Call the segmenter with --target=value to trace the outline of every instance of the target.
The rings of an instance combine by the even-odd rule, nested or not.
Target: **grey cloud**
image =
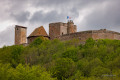
[[[55,6],[58,7],[59,5],[65,5],[65,4],[67,5],[68,4],[69,5],[69,4],[72,0],[36,0],[36,1],[30,1],[35,4],[34,4],[31,5],[36,6],[36,7],[43,6],[45,7],[46,5],[50,7]],[[66,4],[66,3],[68,3]],[[62,7],[62,6],[61,7]]]
[[[73,10],[69,11],[68,12],[68,13],[64,13],[63,11],[63,13],[59,13],[56,11],[51,11],[47,13],[42,12],[44,11],[39,11],[35,13],[34,14],[30,20],[31,23],[42,23],[46,24],[47,23],[48,24],[52,22],[65,22],[66,19],[67,21],[67,16],[70,16],[67,14],[70,13],[71,16],[75,16],[73,17],[75,18],[79,16],[79,12],[76,10],[71,9]]]
[[[31,0],[5,0],[5,2],[4,0],[5,4],[1,6],[7,5],[10,7],[6,9],[6,14],[7,12],[11,20],[12,19],[18,21],[16,22],[21,22],[25,23],[23,22],[29,20],[27,19],[30,12],[27,12],[26,9],[27,8],[31,7],[29,6],[34,7],[38,7],[36,8],[41,7],[47,8],[46,7],[50,9],[51,8],[55,8],[53,9],[57,11],[56,12],[60,11],[61,10],[62,15],[64,12],[67,16],[68,13],[72,13],[71,15],[75,16],[78,15],[79,10],[85,6],[90,5],[88,4],[93,4],[105,1],[106,0],[83,0],[85,1],[81,0],[75,0],[77,1],[69,0],[33,0],[35,1]],[[17,12],[18,12],[17,14],[13,14]],[[75,15],[73,14],[77,14]]]
[[[26,14],[28,14],[28,12],[26,12],[25,8],[28,6],[26,5],[28,0],[0,0],[0,11],[1,9],[0,16],[1,18],[0,19],[1,21],[6,20],[11,20],[11,21],[15,19],[16,19],[16,22],[18,19],[18,23],[20,21],[22,21],[22,17],[24,21],[26,17]],[[17,14],[14,13],[18,12],[17,13]]]
[[[4,46],[5,45],[13,45],[14,43],[14,28],[9,26],[8,28],[1,32],[0,33],[0,38],[1,36],[0,41],[0,47]]]
[[[14,19],[15,20],[18,22],[24,22],[28,21],[29,15],[30,17],[30,12],[24,12],[20,13],[16,13],[18,14],[12,13],[11,14],[11,15]]]
[[[39,23],[37,22],[46,23],[51,22],[62,21],[64,17],[65,18],[66,18],[65,14],[58,14],[57,11],[52,11],[48,13],[43,13],[43,11],[39,11],[35,13],[32,17],[30,21],[32,22],[36,22]]]
[[[45,14],[44,15],[43,11],[38,11],[35,13],[34,14],[32,17],[33,18],[29,21],[34,22],[40,22],[44,23],[60,21],[64,21],[66,20],[66,16],[71,16],[75,18],[78,18],[79,14],[79,10],[80,11],[85,8],[88,8],[94,5],[95,4],[101,4],[106,1],[108,0],[83,0],[85,1],[81,0],[75,0],[77,1],[69,0],[37,0],[35,1],[30,1],[34,4],[31,5],[37,7],[42,7],[46,8],[46,7],[50,8],[54,8],[54,11],[49,12]],[[58,11],[60,11],[62,12],[58,14]]]
[[[105,28],[110,29],[110,27],[111,27],[115,28],[119,26],[120,28],[120,6],[119,8],[120,1],[114,2],[115,1],[111,2],[113,1],[109,2],[108,2],[107,6],[102,9],[103,8],[96,8],[92,13],[85,17],[85,22],[87,22],[83,25],[85,25],[92,29],[92,28],[96,29],[101,28]]]
[[[70,7],[71,5],[70,4],[74,5],[75,6],[79,5],[80,8],[81,6],[87,5],[87,4],[94,4],[94,3],[99,3],[99,2],[107,1],[107,0],[75,0],[75,1],[74,0],[35,0],[35,1],[30,1],[30,2],[35,3],[31,5],[34,5],[34,6],[45,6],[48,5],[49,7],[53,5],[54,6],[58,7],[59,5],[60,7],[69,6]],[[62,6],[60,6],[61,4]],[[77,4],[77,5],[74,4]],[[63,6],[63,5],[65,5]]]

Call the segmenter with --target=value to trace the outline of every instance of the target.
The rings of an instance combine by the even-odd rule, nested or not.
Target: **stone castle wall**
[[[92,31],[92,38],[95,39],[113,39],[120,40],[120,33],[112,31],[106,30],[107,29],[102,29],[100,30],[96,30]]]
[[[92,31],[85,31],[81,32],[78,32],[64,35],[56,37],[58,39],[62,40],[62,41],[74,39],[74,38],[77,39],[81,40],[85,40],[92,37]]]
[[[94,40],[99,39],[113,39],[120,40],[120,33],[112,31],[106,30],[107,29],[102,29],[100,30],[95,30],[85,31],[79,32],[68,34],[61,36],[55,37],[58,39],[62,40],[62,41],[74,39],[75,38],[76,39],[80,39],[78,40],[84,41],[88,39],[89,38],[93,38]]]
[[[68,34],[67,33],[67,23],[62,23],[60,27],[60,35]]]

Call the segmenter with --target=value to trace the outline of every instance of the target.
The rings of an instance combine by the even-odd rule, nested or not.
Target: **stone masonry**
[[[26,38],[27,28],[25,27],[16,25],[15,28],[15,45],[25,44],[26,42]]]
[[[61,35],[61,36],[66,34],[75,33],[77,29],[76,24],[75,26],[72,20],[71,20],[69,21],[67,22],[69,23],[56,22],[58,23],[50,23],[49,26],[49,35],[50,39],[54,39],[56,37]]]
[[[92,30],[79,32],[68,34],[56,37],[58,39],[62,40],[62,41],[74,39],[75,37],[75,39],[79,39],[80,41],[84,41],[88,39],[89,38],[93,38],[94,40],[101,39],[110,39],[115,40],[113,39],[117,40],[120,40],[120,33],[108,30],[104,29],[99,29],[101,30]]]

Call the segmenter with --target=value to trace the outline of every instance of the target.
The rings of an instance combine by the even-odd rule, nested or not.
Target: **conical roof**
[[[37,28],[27,37],[38,36],[48,36],[46,31],[45,30],[43,26]]]

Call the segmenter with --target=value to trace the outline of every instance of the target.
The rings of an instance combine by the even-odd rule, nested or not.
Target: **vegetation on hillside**
[[[96,41],[96,40],[91,39],[91,38],[87,40],[85,44],[79,44],[79,40],[75,40],[75,39],[68,41],[63,42],[58,40],[51,40],[53,41],[43,39],[41,38],[37,38],[35,41],[28,46],[25,47],[20,45],[6,46],[5,46],[2,48],[0,48],[0,80],[120,80],[120,41],[118,40],[112,40],[106,39],[102,40],[102,39]]]

